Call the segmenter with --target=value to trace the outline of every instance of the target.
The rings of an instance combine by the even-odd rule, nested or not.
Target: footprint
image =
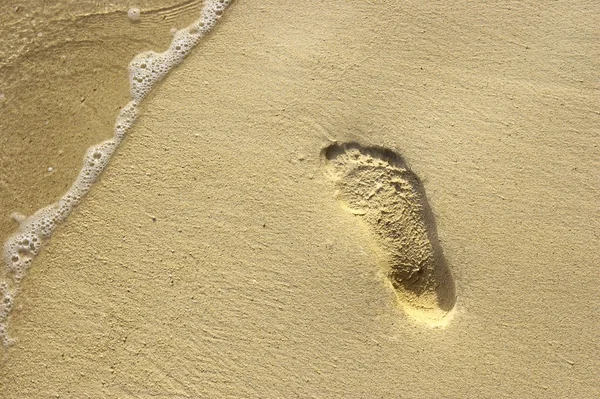
[[[438,242],[434,218],[427,201],[423,187],[418,178],[405,164],[401,156],[388,149],[377,147],[365,147],[356,143],[336,144],[323,149],[322,153],[325,163],[325,174],[336,183],[336,196],[343,208],[357,216],[371,231],[377,244],[381,266],[395,290],[399,304],[407,314],[424,323],[433,326],[444,326],[450,320],[456,299],[454,283]]]

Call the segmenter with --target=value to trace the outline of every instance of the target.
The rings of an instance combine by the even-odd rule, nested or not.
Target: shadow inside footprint
[[[456,300],[454,283],[438,240],[435,220],[419,178],[407,167],[401,156],[388,149],[377,147],[366,147],[356,143],[336,144],[329,146],[322,151],[326,175],[336,182],[336,197],[345,209],[360,217],[367,224],[379,246],[384,270],[396,292],[400,304],[407,313],[416,319],[431,325],[446,325]]]

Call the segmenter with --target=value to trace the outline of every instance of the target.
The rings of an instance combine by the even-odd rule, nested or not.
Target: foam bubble
[[[137,119],[139,105],[152,88],[189,54],[192,49],[215,24],[232,0],[206,0],[202,9],[200,18],[189,26],[183,29],[174,31],[171,44],[167,50],[161,53],[150,51],[139,54],[129,64],[129,76],[131,101],[123,107],[116,119],[113,138],[89,148],[84,156],[82,169],[69,190],[55,203],[41,209],[29,217],[16,213],[11,214],[13,218],[20,223],[18,229],[4,244],[4,281],[0,281],[0,339],[6,347],[13,342],[7,335],[8,318],[22,279],[45,243],[50,239],[58,224],[64,221],[87,193],[106,167],[121,141]],[[140,8],[133,7],[128,10],[128,17],[133,21],[138,21],[141,15]],[[5,97],[0,92],[0,101]]]
[[[131,21],[139,21],[141,17],[141,12],[139,8],[135,7],[130,7],[127,13],[128,17]]]

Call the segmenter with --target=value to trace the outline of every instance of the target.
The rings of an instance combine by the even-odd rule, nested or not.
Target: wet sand
[[[171,41],[170,29],[186,25],[197,17],[201,2],[155,1],[137,2],[144,8],[144,16],[135,24],[127,18],[126,5],[116,6],[65,1],[62,5],[41,4],[37,1],[21,2],[17,5],[5,4],[0,6],[0,24],[3,34],[0,44],[0,99],[0,146],[3,150],[0,159],[0,238],[3,243],[18,224],[9,217],[13,211],[29,215],[58,199],[71,185],[81,168],[83,156],[88,147],[112,136],[115,119],[121,107],[129,101],[127,65],[136,54],[148,49],[165,49]]]
[[[9,332],[19,341],[3,355],[0,376],[1,398],[294,397],[568,397],[597,398],[600,351],[597,340],[598,222],[599,115],[596,109],[598,59],[597,7],[585,2],[544,6],[508,3],[504,6],[461,3],[452,4],[333,2],[326,11],[321,3],[236,1],[212,34],[150,95],[135,126],[94,188],[37,258],[18,297]],[[383,147],[400,155],[422,184],[434,217],[441,247],[456,286],[457,301],[453,316],[445,328],[430,328],[406,315],[380,264],[382,247],[369,224],[339,204],[335,185],[326,175],[322,151],[336,141]],[[133,38],[131,45],[105,50],[128,53],[108,55],[114,80],[96,86],[113,94],[96,99],[97,119],[86,117],[88,99],[76,108],[78,83],[88,95],[97,81],[68,77],[74,84],[62,110],[76,110],[70,125],[63,121],[43,135],[47,141],[19,159],[2,155],[3,183],[17,193],[2,196],[2,211],[28,213],[55,199],[77,174],[84,148],[110,133],[117,110],[104,108],[103,97],[126,104],[125,72],[117,66],[152,43]],[[39,159],[61,148],[70,154],[47,159],[63,172],[45,176]],[[21,115],[16,107],[4,123],[16,127]],[[2,125],[1,140],[17,147]],[[23,128],[19,137],[40,143]],[[121,33],[103,22],[105,35]],[[13,100],[7,88],[2,113]],[[34,69],[43,61],[34,54],[30,62]]]

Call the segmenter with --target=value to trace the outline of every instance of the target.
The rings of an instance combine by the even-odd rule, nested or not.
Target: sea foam
[[[14,213],[12,217],[20,223],[18,229],[4,244],[3,278],[0,282],[0,338],[5,347],[13,341],[7,333],[9,316],[22,281],[35,258],[60,223],[64,221],[87,193],[107,165],[115,151],[136,120],[140,103],[156,84],[172,69],[183,61],[193,48],[215,25],[232,0],[206,0],[201,11],[200,18],[186,28],[176,31],[168,49],[161,53],[150,51],[138,54],[129,65],[129,77],[131,101],[123,107],[116,120],[113,138],[91,147],[85,153],[83,166],[76,180],[59,201],[39,210],[31,216],[27,217]],[[139,10],[130,10],[128,16],[134,20],[139,19]]]

